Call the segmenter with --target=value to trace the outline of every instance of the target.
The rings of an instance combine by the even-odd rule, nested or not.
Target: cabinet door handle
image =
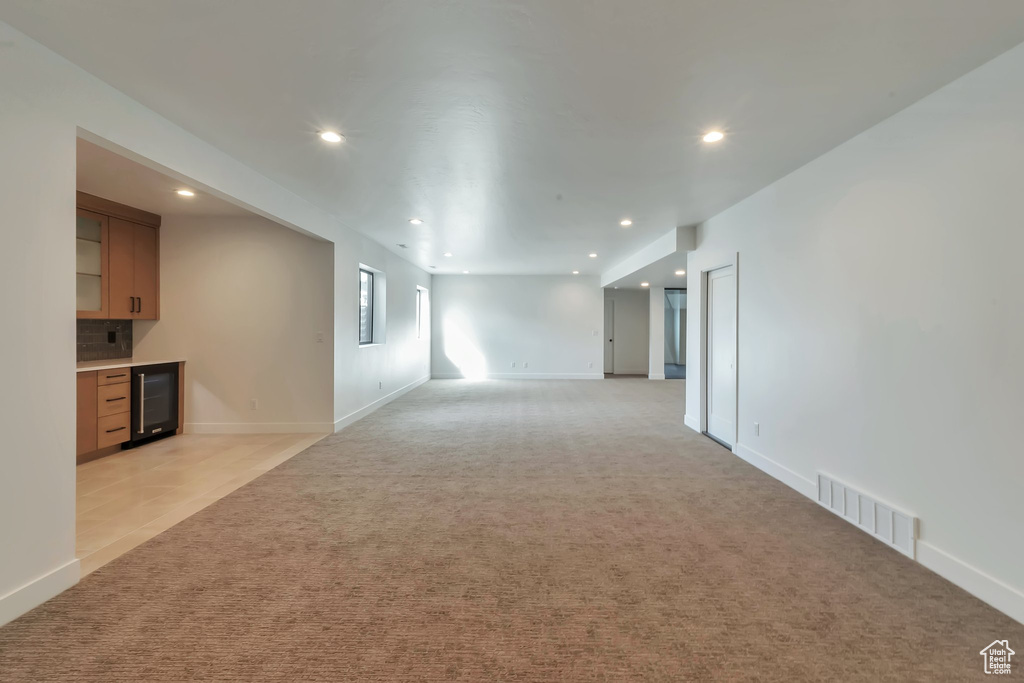
[[[130,307],[130,312],[134,313],[135,311],[135,297],[133,296],[131,297],[130,298],[130,303],[131,309]]]
[[[122,400],[126,400],[127,397],[123,396],[122,397],[106,399],[106,402],[114,402]]]
[[[110,379],[128,376],[127,375],[127,373],[120,373],[122,374],[107,375],[106,378]]]
[[[141,297],[137,297],[138,299],[138,304],[137,311],[135,312],[141,313],[142,311],[142,307],[141,303],[142,299]]]
[[[123,430],[126,428],[123,426],[112,429],[106,430],[106,433],[111,433]]]

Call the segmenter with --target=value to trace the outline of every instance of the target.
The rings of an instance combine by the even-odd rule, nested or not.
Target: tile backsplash
[[[78,319],[77,324],[77,362],[113,359],[129,358],[133,355],[132,320],[104,320]]]

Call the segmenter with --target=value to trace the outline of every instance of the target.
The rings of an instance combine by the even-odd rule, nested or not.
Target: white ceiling
[[[0,17],[139,101],[422,266],[438,265],[438,272],[525,273],[600,272],[669,229],[704,220],[1024,39],[1024,3],[1017,0],[497,0],[217,0],[104,0],[100,2],[1,0]],[[324,127],[338,128],[349,140],[339,147],[327,147],[313,133]],[[713,148],[698,141],[703,130],[721,126],[729,136]],[[406,222],[413,215],[427,221],[417,229]],[[635,222],[628,230],[617,224],[626,215]]]
[[[188,185],[133,161],[84,140],[77,139],[77,190],[164,216],[180,215],[199,216],[255,216],[250,211],[199,191],[194,197],[182,197],[176,194],[177,189],[196,189]]]

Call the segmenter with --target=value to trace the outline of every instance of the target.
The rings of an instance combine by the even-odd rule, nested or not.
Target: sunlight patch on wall
[[[444,321],[444,351],[449,360],[455,365],[466,379],[473,381],[480,381],[487,379],[487,368],[486,359],[478,347],[474,338],[466,332],[465,322],[454,316],[447,316]]]

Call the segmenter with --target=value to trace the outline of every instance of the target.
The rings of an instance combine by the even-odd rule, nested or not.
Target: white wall
[[[649,370],[649,294],[647,290],[624,289],[604,289],[604,297],[614,301],[614,343],[614,374],[636,374],[647,375]]]
[[[56,94],[26,96],[26,75],[19,63],[19,46],[0,47],[0,186],[0,204],[3,208],[0,256],[0,311],[5,321],[0,340],[0,356],[6,360],[4,378],[0,385],[0,600],[0,625],[77,581],[79,570],[75,555],[75,255],[71,229],[75,214],[75,128],[67,123],[66,112],[40,102]],[[9,38],[0,23],[0,41]]]
[[[0,389],[0,430],[5,436],[0,458],[0,625],[76,582],[80,571],[74,558],[75,468],[75,312],[74,239],[76,134],[194,186],[197,190],[230,200],[285,225],[335,242],[335,263],[382,261],[401,278],[429,283],[429,276],[344,226],[335,217],[285,189],[122,94],[7,25],[0,22],[0,181],[0,206],[4,206],[4,248],[0,254],[0,313],[32,334],[0,335],[0,353],[12,361]],[[426,377],[429,352],[422,343],[396,342],[359,356],[339,339],[355,324],[355,296],[347,297],[348,286],[335,274],[335,414],[353,419],[379,404],[358,405],[371,399],[366,385],[373,380],[392,388],[418,373]],[[402,306],[389,309],[389,326],[402,327]]]
[[[430,379],[431,343],[429,324],[423,338],[416,337],[416,286],[431,290],[433,277],[365,237],[351,233],[337,240],[335,247],[335,275],[334,286],[335,308],[335,384],[334,405],[335,427],[340,429],[377,407]],[[386,300],[385,343],[359,347],[358,339],[358,272],[360,262],[386,274]]]
[[[648,378],[662,380],[666,378],[664,373],[665,355],[664,341],[665,337],[665,318],[664,314],[665,300],[665,289],[661,287],[650,287],[649,292],[649,348],[648,355],[649,361]]]
[[[333,430],[334,299],[333,284],[334,245],[277,225],[263,218],[164,216],[160,237],[161,320],[134,322],[134,357],[142,361],[186,357],[185,430],[202,433],[277,432],[329,432]],[[252,397],[258,400],[258,410],[249,408]]]
[[[1020,295],[1024,288],[1021,186],[1024,155],[1024,47],[1017,47],[705,223],[700,230],[697,250],[689,255],[688,270],[692,276],[739,254],[738,452],[808,493],[819,470],[920,517],[919,561],[1019,619],[1024,620],[1024,548],[1017,525],[1024,517],[1024,461],[1019,424],[1024,405],[1024,318]],[[699,380],[701,277],[690,277],[688,370],[691,380]],[[687,424],[700,425],[700,380],[687,385]],[[760,437],[753,434],[753,422],[760,422]]]
[[[432,374],[438,378],[477,376],[524,378],[603,378],[603,296],[596,276],[506,276],[434,275]]]

